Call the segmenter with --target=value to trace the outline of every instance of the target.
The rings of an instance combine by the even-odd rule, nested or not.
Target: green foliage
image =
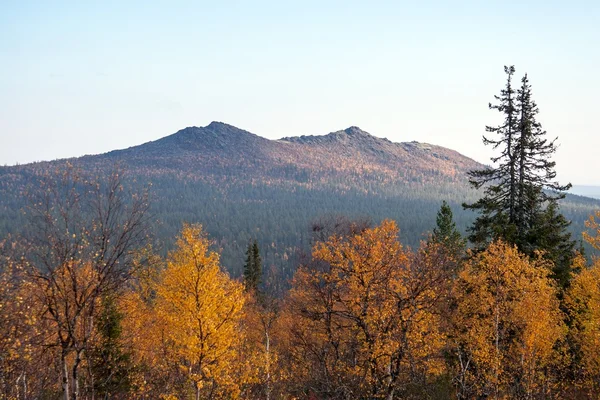
[[[133,364],[131,360],[131,355],[123,346],[121,342],[123,313],[118,309],[115,297],[111,295],[103,298],[101,312],[96,322],[96,327],[99,337],[90,350],[89,355],[94,390],[99,397],[112,396],[128,393],[131,387],[130,374],[133,368]]]
[[[517,181],[516,169],[518,164],[514,152],[515,144],[518,127],[515,101],[516,93],[512,85],[512,80],[515,70],[514,66],[505,66],[504,70],[507,76],[505,86],[501,91],[499,96],[495,96],[497,104],[489,104],[489,108],[500,112],[504,118],[501,124],[497,126],[486,126],[486,132],[491,133],[494,137],[483,136],[484,145],[490,145],[495,149],[500,149],[499,154],[491,159],[495,167],[487,167],[469,171],[470,183],[475,189],[484,189],[484,195],[477,201],[470,204],[464,203],[462,207],[481,213],[470,229],[469,239],[480,249],[486,247],[488,243],[499,237],[513,243],[515,228]]]
[[[251,243],[249,243],[246,254],[247,255],[246,262],[244,266],[243,275],[245,288],[247,291],[258,292],[259,290],[259,286],[262,281],[262,261],[257,241],[255,240]]]
[[[563,191],[568,190],[572,185],[561,185],[555,181],[555,162],[550,160],[556,150],[555,139],[549,142],[541,125],[536,119],[539,110],[532,98],[531,88],[526,74],[522,79],[520,89],[514,90],[511,80],[515,70],[513,66],[504,68],[507,75],[506,86],[496,98],[498,104],[489,107],[498,111],[504,116],[503,124],[495,127],[486,127],[487,132],[495,134],[497,138],[483,137],[484,144],[499,150],[499,156],[491,158],[494,166],[470,171],[470,184],[477,189],[484,189],[483,196],[476,202],[462,205],[467,209],[477,211],[479,215],[471,227],[469,239],[479,249],[485,248],[491,241],[498,239],[517,245],[520,251],[532,257],[538,250],[555,263],[555,277],[563,287],[567,285],[570,274],[569,270],[574,254],[574,243],[568,230],[569,223],[559,212],[558,200],[566,198]]]
[[[536,220],[529,232],[528,242],[535,248],[545,250],[544,257],[552,261],[553,267],[553,277],[558,283],[560,287],[564,288],[568,286],[572,273],[572,266],[574,254],[576,254],[576,242],[571,239],[571,234],[567,229],[571,223],[559,212],[557,202],[551,201],[545,209],[535,215]],[[584,254],[581,249],[577,249],[577,252]]]
[[[456,224],[453,219],[453,215],[452,210],[446,201],[444,199],[436,218],[436,228],[434,228],[431,240],[434,243],[442,244],[457,259],[459,259],[465,249],[466,243],[460,232],[456,229]]]

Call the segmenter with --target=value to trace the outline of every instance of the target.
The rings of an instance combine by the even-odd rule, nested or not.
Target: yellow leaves
[[[246,293],[247,298],[244,309],[243,325],[244,337],[242,344],[238,362],[240,373],[250,383],[263,385],[267,385],[274,380],[274,377],[279,376],[281,371],[276,368],[279,357],[278,352],[274,344],[276,335],[280,332],[276,332],[276,325],[277,317],[275,301],[267,298],[262,300],[258,299],[255,293]]]
[[[485,251],[473,257],[459,276],[454,289],[457,305],[455,320],[457,343],[471,354],[479,372],[481,391],[490,390],[502,393],[518,376],[521,387],[510,389],[529,391],[538,389],[541,381],[539,376],[548,365],[555,360],[555,345],[564,338],[566,331],[556,295],[556,290],[548,276],[550,269],[541,259],[531,260],[517,251],[515,247],[496,241]]]
[[[232,395],[238,391],[234,374],[237,346],[243,335],[240,326],[245,299],[242,284],[231,279],[220,267],[218,254],[209,250],[210,243],[199,225],[185,225],[177,241],[176,249],[169,254],[166,267],[160,274],[153,287],[155,297],[150,305],[136,293],[129,294],[130,321],[138,318],[144,326],[129,326],[129,332],[142,332],[141,337],[132,337],[132,342],[143,349],[147,362],[165,372],[185,375],[195,389],[201,391],[215,384],[222,390]]]
[[[580,382],[583,386],[596,391],[600,389],[598,384],[600,375],[600,260],[596,260],[591,268],[584,268],[579,274],[575,276],[565,296],[565,304],[571,319],[571,334],[579,356],[581,358],[579,362]]]
[[[595,248],[595,249],[600,250],[600,224],[597,220],[597,218],[600,218],[600,210],[596,210],[594,214],[589,216],[589,219],[585,223],[586,228],[588,228],[592,233],[583,231],[583,238]]]

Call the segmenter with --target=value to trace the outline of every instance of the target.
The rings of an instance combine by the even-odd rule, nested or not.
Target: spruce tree
[[[474,210],[480,213],[470,230],[470,240],[479,248],[483,248],[492,240],[500,238],[509,243],[516,244],[521,252],[531,256],[541,250],[555,265],[554,270],[555,278],[563,287],[567,285],[570,274],[570,267],[575,245],[568,230],[569,223],[559,211],[558,200],[564,198],[564,191],[569,189],[571,185],[561,185],[556,181],[555,162],[550,159],[556,151],[556,139],[549,141],[546,137],[547,133],[536,119],[539,109],[532,97],[532,92],[527,75],[522,78],[520,87],[515,91],[511,85],[514,67],[504,67],[508,76],[506,86],[496,98],[500,104],[489,107],[504,113],[504,123],[497,127],[486,127],[487,132],[499,134],[499,138],[495,140],[484,137],[484,143],[500,150],[500,156],[491,158],[495,166],[469,172],[471,185],[477,189],[485,187],[484,196],[474,204],[463,204],[465,208]]]
[[[573,259],[578,249],[576,249],[576,242],[572,240],[571,233],[567,230],[570,223],[559,211],[559,207],[556,201],[549,201],[546,207],[536,212],[534,218],[526,243],[530,246],[530,251],[540,250],[544,252],[544,257],[553,262],[553,277],[561,288],[567,288],[573,273],[572,269]]]
[[[556,140],[548,141],[546,132],[536,118],[539,111],[537,104],[532,99],[531,86],[526,73],[522,80],[522,84],[518,91],[517,104],[519,115],[519,130],[520,134],[516,149],[519,167],[519,173],[517,215],[517,221],[521,229],[527,228],[527,224],[531,225],[527,213],[535,210],[536,206],[545,202],[554,203],[566,196],[563,192],[571,188],[571,184],[561,185],[555,181],[556,176],[555,167],[556,163],[550,159],[556,150]]]
[[[460,233],[456,228],[456,225],[453,219],[452,211],[448,203],[444,200],[437,214],[436,221],[436,226],[433,231],[431,242],[441,244],[454,256],[458,259],[464,250],[465,248],[465,241]]]
[[[261,283],[262,279],[262,259],[260,255],[259,247],[257,241],[255,240],[253,244],[253,263],[255,270],[256,284],[256,288],[258,288],[258,285]]]
[[[571,266],[576,244],[568,230],[570,223],[559,211],[558,201],[566,196],[564,192],[570,188],[572,184],[562,185],[556,182],[555,162],[550,159],[556,151],[556,139],[547,140],[547,133],[536,119],[540,109],[532,98],[532,90],[526,73],[521,82],[517,97],[517,107],[519,115],[519,128],[520,134],[516,149],[519,166],[517,217],[518,232],[515,243],[525,253],[531,255],[537,250],[544,252],[546,258],[554,263],[554,277],[562,288],[567,286],[571,276]]]
[[[496,167],[489,167],[479,170],[469,171],[469,182],[476,189],[484,188],[484,196],[473,204],[463,204],[463,207],[481,213],[469,231],[469,240],[480,249],[485,248],[492,238],[499,237],[512,241],[516,231],[517,177],[516,173],[517,169],[516,159],[514,154],[516,137],[519,127],[515,103],[516,99],[516,92],[512,84],[512,79],[515,72],[514,66],[505,66],[506,84],[499,95],[494,96],[498,104],[489,103],[489,108],[497,111],[503,114],[503,122],[497,126],[486,126],[486,131],[495,136],[483,136],[484,144],[500,150],[500,154],[490,160]]]
[[[130,374],[134,368],[131,358],[131,354],[125,349],[121,341],[122,328],[121,323],[125,315],[118,310],[116,299],[112,294],[102,299],[102,310],[98,318],[95,322],[98,335],[98,339],[89,350],[90,370],[93,377],[93,384],[96,394],[100,397],[118,396],[127,392],[132,384]]]
[[[246,254],[246,260],[243,269],[243,279],[246,290],[250,290],[252,286],[254,266],[253,248],[253,244],[254,243],[250,242],[247,247]]]
[[[251,291],[258,292],[262,276],[262,261],[257,241],[255,240],[249,244],[246,253],[247,257],[243,272],[244,284],[247,291]]]

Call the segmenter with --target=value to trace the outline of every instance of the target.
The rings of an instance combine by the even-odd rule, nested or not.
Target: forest
[[[527,74],[515,85],[515,68],[505,67],[506,83],[489,108],[502,116],[499,124],[488,126],[483,141],[498,152],[490,166],[473,165],[464,178],[476,193],[459,208],[455,197],[435,203],[437,214],[426,237],[403,229],[404,220],[332,213],[314,220],[303,236],[309,251],[295,254],[287,279],[274,280],[264,259],[265,248],[255,235],[246,239],[240,274],[233,274],[221,257],[219,245],[200,222],[184,222],[172,237],[173,245],[163,250],[155,239],[151,188],[128,184],[127,171],[120,164],[95,178],[68,162],[35,177],[36,185],[27,191],[28,204],[20,209],[20,228],[8,230],[0,239],[0,398],[15,399],[546,399],[597,399],[600,392],[600,261],[592,252],[600,249],[600,209],[588,214],[582,234],[585,247],[573,237],[571,222],[560,210],[570,185],[557,183],[553,156],[557,147],[537,119],[538,111]],[[468,212],[475,216],[464,235],[453,214]]]

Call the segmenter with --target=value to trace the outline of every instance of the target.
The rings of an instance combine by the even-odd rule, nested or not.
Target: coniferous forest
[[[600,208],[596,201],[565,195],[571,184],[557,181],[554,157],[558,142],[538,121],[539,110],[527,73],[518,80],[514,66],[506,66],[504,84],[489,106],[497,123],[488,126],[482,142],[496,151],[490,165],[481,165],[450,150],[415,142],[398,144],[372,136],[355,127],[323,136],[306,136],[270,141],[221,123],[204,128],[188,128],[169,137],[134,148],[79,159],[1,168],[0,180],[0,399],[580,399],[597,398],[600,391],[600,260],[593,255],[600,249]]]

